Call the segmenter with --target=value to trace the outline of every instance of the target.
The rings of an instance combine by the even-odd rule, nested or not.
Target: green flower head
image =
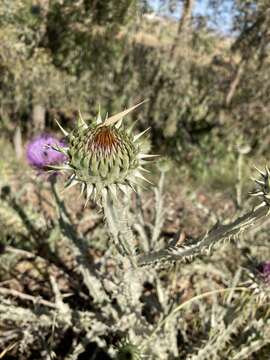
[[[67,164],[62,169],[71,171],[72,173],[67,183],[68,188],[76,184],[81,184],[82,192],[86,192],[87,201],[92,197],[97,199],[103,194],[109,192],[115,197],[117,197],[117,189],[127,193],[128,187],[134,188],[139,184],[141,180],[148,181],[141,173],[147,171],[143,166],[153,155],[143,154],[143,143],[142,139],[144,134],[148,129],[137,135],[132,135],[132,127],[126,130],[122,124],[123,117],[132,111],[142,103],[140,103],[109,118],[108,117],[103,122],[99,113],[96,122],[89,124],[85,122],[80,114],[78,123],[76,128],[70,134],[61,128],[68,140],[69,147],[58,151],[64,151],[68,158]]]
[[[139,347],[134,344],[127,338],[125,339],[123,339],[118,345],[116,356],[116,359],[119,360],[141,360],[141,353],[139,349]]]

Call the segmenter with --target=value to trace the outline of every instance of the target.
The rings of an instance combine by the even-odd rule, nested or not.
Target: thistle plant
[[[124,193],[124,196],[129,195],[129,189],[134,189],[139,185],[141,180],[148,181],[141,173],[147,171],[144,167],[146,160],[155,156],[143,153],[143,136],[148,129],[137,135],[132,134],[133,126],[126,130],[122,122],[123,118],[143,103],[140,103],[102,121],[100,110],[95,122],[88,124],[83,118],[80,112],[76,128],[69,133],[58,124],[67,140],[67,146],[63,147],[58,144],[51,145],[50,151],[58,150],[59,160],[66,160],[61,166],[54,166],[52,161],[51,168],[70,172],[66,186],[66,190],[77,184],[81,184],[81,192],[86,194],[86,203],[93,197],[103,208],[109,229],[119,253],[124,256],[128,255],[131,264],[137,266],[155,265],[164,267],[164,263],[170,264],[176,261],[190,261],[199,256],[210,253],[216,244],[221,241],[229,241],[236,238],[243,232],[269,213],[270,203],[270,170],[266,167],[265,172],[259,171],[261,178],[255,180],[257,188],[251,195],[257,197],[261,202],[248,213],[238,218],[231,223],[224,225],[218,223],[199,239],[189,239],[179,246],[172,240],[168,246],[160,250],[136,254],[135,247],[135,239],[123,210],[123,202],[119,200],[119,190]],[[36,156],[38,166],[44,162],[45,150]],[[39,138],[32,146],[39,145]],[[52,140],[42,138],[43,142]],[[31,154],[31,147],[27,153]],[[153,240],[157,240],[155,235]]]
[[[148,160],[156,156],[144,153],[144,146],[143,135],[149,130],[147,129],[136,135],[133,134],[133,126],[127,129],[123,125],[123,118],[143,103],[140,103],[132,107],[102,121],[100,111],[95,122],[87,124],[79,111],[79,119],[76,127],[70,134],[59,125],[67,139],[68,147],[63,148],[58,146],[53,148],[67,156],[67,162],[61,166],[54,166],[55,169],[71,172],[68,180],[66,184],[66,190],[78,184],[81,186],[81,193],[86,193],[86,198],[85,207],[91,197],[103,208],[109,229],[119,253],[123,255],[130,255],[128,259],[132,262],[131,255],[135,255],[135,245],[133,235],[127,222],[123,207],[123,201],[120,201],[121,195],[128,196],[130,190],[135,190],[143,181],[150,182],[142,173],[149,171],[143,167],[148,161]]]
[[[226,268],[223,252],[216,252],[210,260],[201,261],[202,257],[211,254],[217,245],[224,242],[228,244],[227,249],[232,257],[230,240],[238,239],[240,234],[260,223],[269,213],[269,170],[260,171],[260,178],[255,180],[256,190],[250,195],[259,200],[249,212],[225,224],[218,223],[197,238],[169,239],[164,234],[164,225],[167,212],[165,197],[167,161],[157,164],[161,174],[160,180],[155,189],[150,211],[152,216],[145,212],[140,197],[140,187],[143,177],[144,166],[154,155],[148,155],[144,148],[143,133],[134,136],[132,128],[126,129],[121,120],[139,105],[129,109],[102,121],[99,115],[94,124],[85,122],[80,115],[76,128],[69,133],[62,128],[66,138],[65,143],[42,138],[34,141],[32,166],[42,172],[49,169],[69,171],[66,190],[79,183],[87,201],[94,199],[103,211],[110,237],[105,237],[106,229],[102,226],[87,234],[79,227],[82,221],[89,222],[89,210],[78,210],[80,217],[70,216],[69,209],[58,192],[59,183],[51,182],[57,216],[53,216],[44,232],[34,227],[30,217],[26,222],[25,237],[35,232],[34,243],[48,244],[53,240],[55,245],[41,253],[15,249],[11,246],[6,247],[6,256],[27,257],[31,263],[43,264],[44,272],[54,264],[54,268],[49,275],[49,294],[40,289],[38,299],[32,293],[15,290],[3,284],[0,288],[0,317],[16,330],[14,335],[22,354],[26,354],[34,342],[48,357],[59,356],[58,345],[66,336],[67,329],[72,329],[72,345],[66,349],[67,359],[74,360],[92,354],[90,349],[94,342],[97,352],[102,350],[100,358],[106,353],[115,359],[140,359],[144,358],[165,360],[169,358],[190,359],[226,358],[241,359],[269,343],[270,322],[264,321],[268,315],[263,313],[266,309],[255,301],[258,295],[268,294],[270,267],[268,261],[253,266],[253,277],[250,283],[239,286],[241,268],[231,281],[238,259],[233,269]],[[12,193],[2,197],[6,207],[13,206],[16,213],[22,218],[22,212]],[[9,347],[8,331],[0,335],[0,347]],[[94,255],[96,230],[98,240],[104,247],[100,255]],[[135,211],[130,200],[133,189],[137,190]],[[63,288],[57,274],[64,274],[67,288]],[[91,210],[91,217],[97,216],[99,222],[103,223],[103,217],[100,211],[95,215]],[[172,266],[177,262],[189,262],[188,266]],[[45,346],[42,341],[44,334],[50,341]],[[188,285],[182,286],[186,279],[190,279]],[[159,268],[168,267],[164,273]],[[236,342],[241,338],[241,346]],[[111,246],[111,238],[115,246]],[[239,246],[235,252],[241,251]]]
[[[163,249],[146,253],[135,254],[135,239],[127,220],[123,213],[123,208],[115,200],[119,199],[118,191],[121,190],[125,195],[129,195],[129,189],[133,189],[140,184],[140,180],[149,181],[141,173],[147,171],[144,167],[146,160],[155,156],[143,153],[142,137],[148,129],[135,136],[132,133],[133,126],[126,130],[122,126],[122,118],[141,105],[141,103],[132,107],[102,121],[100,111],[95,124],[87,124],[80,114],[77,126],[70,134],[58,124],[68,141],[68,147],[62,148],[58,146],[53,148],[66,155],[68,159],[64,165],[53,168],[72,172],[66,185],[67,189],[77,184],[81,184],[81,191],[86,193],[86,204],[92,196],[99,203],[101,198],[102,206],[110,231],[113,236],[117,248],[120,254],[129,256],[129,259],[133,266],[161,266],[173,264],[175,261],[188,262],[201,255],[210,254],[219,241],[231,241],[264,217],[269,214],[270,202],[270,172],[267,166],[265,172],[259,171],[260,179],[255,180],[257,188],[251,195],[259,199],[260,203],[249,212],[230,223],[225,225],[218,223],[198,239],[188,239],[179,246],[173,240]]]

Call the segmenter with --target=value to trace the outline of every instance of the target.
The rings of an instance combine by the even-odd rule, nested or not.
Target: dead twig
[[[54,309],[58,309],[58,307],[56,304],[46,300],[39,297],[35,297],[28,294],[22,293],[16,290],[12,289],[4,288],[5,287],[0,287],[0,295],[9,296],[11,296],[25,300],[31,301],[32,303],[37,304],[43,305]]]

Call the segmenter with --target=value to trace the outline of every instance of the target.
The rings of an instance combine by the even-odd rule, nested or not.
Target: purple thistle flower
[[[266,303],[264,302],[269,301],[270,297],[270,261],[265,261],[258,263],[256,259],[252,259],[252,260],[247,266],[249,280],[247,284],[253,292],[257,301],[261,304]]]
[[[27,146],[26,153],[27,159],[29,164],[36,169],[41,170],[48,170],[49,166],[62,164],[67,158],[63,153],[55,150],[51,146],[61,147],[66,146],[64,142],[59,140],[55,137],[51,135],[47,134],[41,134],[32,140]]]
[[[261,262],[257,267],[257,273],[260,278],[264,283],[266,286],[270,286],[270,261],[264,261],[266,262]]]

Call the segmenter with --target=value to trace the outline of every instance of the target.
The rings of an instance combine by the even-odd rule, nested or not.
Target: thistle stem
[[[269,206],[263,205],[256,208],[239,218],[229,224],[223,225],[218,223],[203,236],[191,244],[185,245],[181,247],[170,247],[157,251],[139,255],[137,257],[137,265],[142,266],[147,265],[158,261],[184,261],[211,251],[214,245],[220,241],[234,238],[244,231],[253,226],[257,222],[269,214]]]
[[[118,202],[113,202],[109,193],[105,193],[102,198],[102,205],[104,212],[105,217],[108,227],[109,231],[113,238],[116,248],[121,255],[128,258],[133,267],[136,265],[133,259],[134,252],[133,247],[134,236],[126,218],[124,206]]]

